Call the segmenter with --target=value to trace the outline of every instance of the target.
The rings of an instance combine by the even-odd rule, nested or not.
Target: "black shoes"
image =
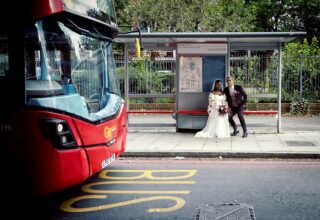
[[[246,138],[248,135],[247,131],[246,133],[245,131],[242,136],[244,138]]]
[[[239,130],[235,130],[232,134],[231,132],[231,136],[236,136],[239,132]],[[242,138],[246,138],[248,135],[247,131],[246,133],[245,131],[242,136]]]
[[[234,130],[234,132],[230,135],[232,136],[236,136],[239,132],[239,130]]]

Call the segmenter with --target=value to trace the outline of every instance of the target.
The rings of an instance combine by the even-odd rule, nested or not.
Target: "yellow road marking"
[[[107,195],[85,195],[87,196],[83,196],[75,197],[62,203],[60,206],[60,209],[66,212],[89,212],[102,210],[119,207],[129,205],[145,202],[153,201],[158,200],[172,200],[176,202],[174,206],[166,208],[152,208],[147,210],[147,212],[171,212],[181,208],[185,205],[185,200],[181,198],[177,197],[169,196],[158,196],[143,198],[135,199],[122,202],[118,202],[116,203],[97,206],[84,208],[80,208],[72,207],[73,204],[81,200],[94,199],[103,199],[107,198]]]
[[[86,188],[81,190],[85,191],[83,192],[93,193],[110,194],[189,194],[189,191],[146,191],[122,190],[98,190]]]
[[[131,185],[138,184],[193,184],[196,182],[194,181],[109,181],[105,181],[103,182],[96,182],[88,184],[87,184],[81,187],[84,192],[95,193],[116,194],[187,194],[190,192],[188,191],[150,191],[130,190],[106,190],[92,189],[92,187],[102,185],[123,184],[133,184]]]
[[[108,181],[96,182],[84,185],[81,189],[85,192],[92,193],[115,194],[189,194],[191,191],[163,191],[155,190],[157,191],[139,190],[112,190],[94,189],[95,186],[105,185],[120,184],[132,185],[141,184],[151,185],[154,184],[169,184],[173,185],[190,184],[195,184],[195,181],[176,181],[178,180],[190,178],[196,174],[197,170],[103,170],[99,175],[101,178],[115,181]],[[166,208],[152,208],[147,210],[147,212],[171,212],[181,208],[185,205],[185,200],[181,198],[172,196],[154,196],[145,198],[141,198],[125,201],[91,207],[73,207],[72,205],[81,200],[96,199],[106,199],[108,195],[86,195],[82,196],[78,196],[64,202],[60,205],[60,209],[67,212],[88,212],[108,209],[130,205],[144,202],[148,202],[158,200],[172,200],[176,202],[176,205]],[[117,173],[138,173],[134,176],[111,176]],[[178,175],[164,176],[156,176],[157,173],[175,173]],[[137,179],[141,179],[143,178],[148,179],[152,181],[136,181]]]
[[[98,183],[103,183],[108,185],[117,184],[133,184],[131,185],[138,184],[194,184],[197,182],[195,181],[103,181]]]
[[[197,171],[195,170],[102,170],[104,171],[100,172],[99,177],[104,179],[119,180],[133,180],[145,178],[155,180],[171,180],[184,179],[189,178],[195,175]],[[157,176],[153,176],[154,173],[186,173],[185,175],[175,176],[161,177]],[[108,173],[141,173],[140,175],[134,176],[129,176],[125,177],[121,176],[108,176]]]
[[[128,184],[132,185],[137,184],[194,184],[197,182],[195,181],[105,181],[101,182],[97,182],[88,184],[86,185],[92,185],[96,184],[98,185],[102,184],[105,185],[122,184]]]

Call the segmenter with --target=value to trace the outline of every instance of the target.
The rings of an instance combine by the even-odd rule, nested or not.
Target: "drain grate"
[[[232,219],[243,220],[256,220],[255,215],[253,209],[253,207],[249,205],[244,203],[239,203],[241,204],[206,204],[200,205],[197,209],[196,214],[194,220],[226,220]]]
[[[316,146],[313,142],[307,141],[286,141],[286,144],[289,146],[304,146],[302,147],[308,146],[306,147],[312,146]]]

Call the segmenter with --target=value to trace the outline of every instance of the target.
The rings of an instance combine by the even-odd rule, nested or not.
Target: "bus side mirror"
[[[141,31],[140,27],[136,26],[122,25],[117,25],[120,27],[130,27],[130,28],[134,27],[135,29],[136,30],[126,32],[122,32],[119,34],[127,34],[131,33],[138,32],[139,36],[135,39],[135,45],[136,55],[139,60],[141,57],[141,52],[143,49],[143,47],[141,47],[142,42],[141,37]]]

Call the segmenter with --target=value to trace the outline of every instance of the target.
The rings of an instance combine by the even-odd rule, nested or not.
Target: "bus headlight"
[[[58,133],[61,133],[62,132],[64,128],[63,124],[59,123],[58,125],[57,123],[57,129]]]
[[[41,118],[40,122],[42,133],[45,138],[50,140],[56,148],[61,149],[65,149],[76,148],[74,139],[67,122],[63,120],[57,119]]]

